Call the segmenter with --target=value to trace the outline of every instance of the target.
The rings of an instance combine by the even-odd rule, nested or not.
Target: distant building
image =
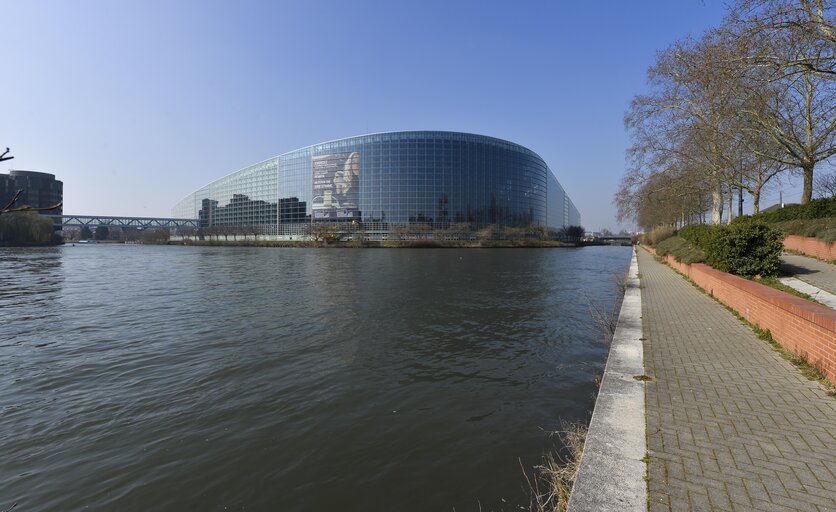
[[[496,138],[472,134],[440,131],[410,131],[371,134],[316,144],[280,155],[240,170],[207,185],[186,197],[172,209],[176,218],[199,219],[201,227],[257,225],[262,234],[289,237],[307,234],[312,224],[319,222],[357,226],[369,233],[386,234],[391,230],[444,230],[466,226],[474,231],[490,226],[501,228],[547,228],[556,231],[571,225],[580,225],[580,214],[546,163],[534,152],[520,145]]]
[[[39,208],[52,206],[63,201],[63,182],[55,179],[55,175],[41,172],[13,170],[6,174],[0,174],[0,208],[6,205],[14,196],[18,190],[24,190],[14,206],[29,206]],[[62,215],[62,207],[48,213]]]

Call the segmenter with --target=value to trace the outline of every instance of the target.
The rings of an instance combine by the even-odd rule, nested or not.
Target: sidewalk
[[[805,256],[786,253],[782,255],[781,272],[794,277],[832,294],[836,294],[836,265]]]
[[[646,374],[654,378],[646,387],[650,510],[785,510],[836,511],[836,399],[827,396],[818,384],[808,380],[723,307],[643,250],[637,251],[641,276],[645,363]]]

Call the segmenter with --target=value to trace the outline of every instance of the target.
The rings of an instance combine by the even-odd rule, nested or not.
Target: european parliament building
[[[542,158],[527,148],[501,139],[465,133],[428,131],[407,131],[363,135],[313,145],[280,155],[242,169],[207,185],[181,200],[172,210],[173,217],[199,219],[203,228],[240,226],[257,227],[257,233],[283,238],[302,237],[311,233],[311,225],[318,223],[362,229],[373,237],[386,238],[390,230],[425,232],[429,230],[466,229],[475,231],[492,226],[499,228],[544,228],[556,230],[572,225],[580,225],[580,214]]]

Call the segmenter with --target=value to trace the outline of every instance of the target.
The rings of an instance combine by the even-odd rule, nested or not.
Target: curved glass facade
[[[446,229],[454,225],[476,230],[493,225],[506,228],[540,227],[553,229],[580,224],[580,215],[546,164],[537,154],[519,145],[496,138],[456,132],[412,131],[364,135],[317,144],[286,153],[235,172],[202,188],[180,201],[171,212],[175,218],[199,218],[202,226],[259,226],[258,232],[283,236],[304,235],[310,224],[318,222],[350,222],[372,232],[385,233],[397,226],[423,231],[430,229]]]

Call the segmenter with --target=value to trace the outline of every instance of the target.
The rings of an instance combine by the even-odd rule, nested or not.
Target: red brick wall
[[[678,262],[670,255],[666,257],[668,264],[687,276],[708,293],[737,312],[752,324],[771,332],[773,339],[793,353],[804,356],[807,361],[819,367],[832,382],[836,382],[836,312],[832,309],[746,279],[719,271],[700,263],[690,265]],[[645,247],[653,254],[655,250]]]
[[[836,260],[836,243],[830,243],[814,238],[804,237],[793,235],[788,235],[784,241],[784,247],[822,260],[829,261]]]

